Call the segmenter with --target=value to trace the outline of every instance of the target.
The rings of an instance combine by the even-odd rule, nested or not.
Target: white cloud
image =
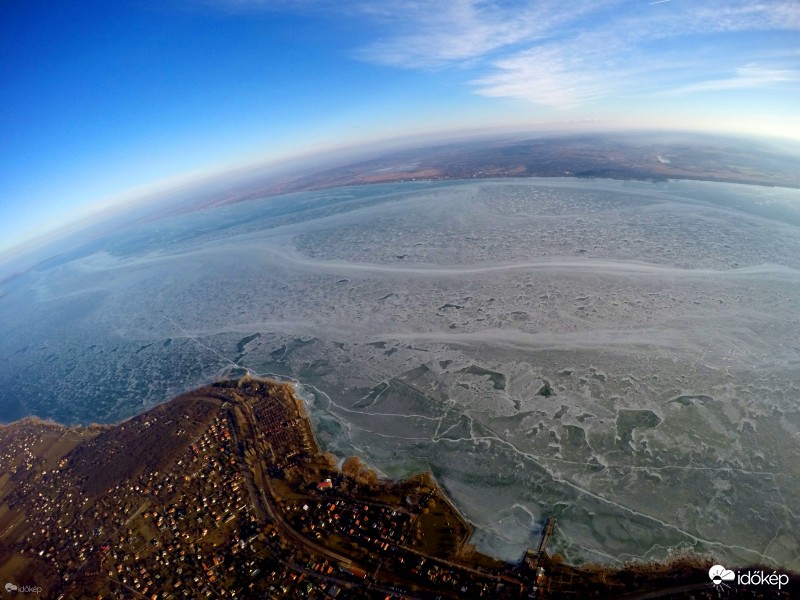
[[[447,3],[397,0],[384,3],[373,13],[391,24],[382,39],[360,50],[357,56],[370,62],[408,68],[470,67],[485,72],[470,82],[479,96],[509,98],[567,109],[617,92],[630,93],[639,88],[645,95],[657,87],[658,75],[673,74],[660,83],[680,88],[679,66],[687,66],[687,77],[703,70],[702,58],[693,49],[673,57],[673,65],[647,46],[668,44],[674,39],[678,48],[693,36],[705,37],[745,31],[800,31],[800,3],[790,0],[759,2],[729,0],[707,1],[701,4],[677,1],[654,6],[646,2],[619,1],[567,3],[543,2],[486,2],[475,0],[459,0]],[[720,89],[732,89],[780,83],[790,70],[744,67],[733,78],[683,86],[681,94]],[[713,44],[705,52],[721,50]],[[729,57],[715,56],[718,64]]]
[[[778,30],[790,31],[800,29],[800,4],[795,0],[781,0],[779,1],[747,2],[726,2],[699,6],[691,12],[694,16],[694,26],[706,31],[719,31],[726,32],[763,30],[761,31]]]
[[[389,31],[386,37],[360,50],[357,56],[369,62],[409,68],[437,68],[468,63],[474,59],[482,58],[500,49],[509,48],[521,43],[530,43],[543,38],[559,28],[603,4],[597,1],[592,2],[583,0],[570,2],[569,11],[549,2],[510,3],[473,0],[450,0],[446,2],[433,2],[421,0],[396,0],[380,3],[366,12],[379,18]]]
[[[744,89],[763,88],[780,84],[800,81],[800,70],[764,68],[752,65],[748,65],[735,69],[735,75],[727,78],[707,80],[664,91],[661,95],[685,95],[689,94]]]
[[[737,47],[731,33],[800,31],[800,2],[796,0],[676,0],[654,4],[646,0],[466,0],[341,0],[335,4],[320,0],[200,0],[227,7],[323,14],[331,18],[361,20],[366,36],[374,40],[354,50],[355,57],[366,62],[408,69],[468,69],[475,73],[470,82],[476,94],[487,97],[516,99],[543,105],[569,108],[617,93],[639,95],[700,93],[707,91],[777,85],[795,80],[800,44],[768,49],[773,54],[784,53],[784,59],[771,61],[759,55],[760,47]],[[733,76],[720,76],[727,67]],[[761,66],[739,67],[750,62]]]
[[[494,73],[472,81],[478,94],[488,97],[505,97],[519,99],[559,108],[570,108],[606,95],[613,86],[613,82],[596,71],[587,70],[579,59],[578,64],[558,47],[532,49],[518,53],[511,57],[497,60],[493,63]]]

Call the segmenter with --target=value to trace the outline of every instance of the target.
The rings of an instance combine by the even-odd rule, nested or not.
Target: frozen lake
[[[430,468],[478,530],[473,542],[481,549],[512,561],[537,540],[544,516],[559,517],[551,548],[573,561],[613,562],[664,558],[677,550],[712,554],[727,566],[756,562],[800,570],[800,208],[799,190],[694,182],[653,183],[563,179],[498,180],[394,184],[335,189],[236,204],[137,224],[0,285],[0,422],[34,414],[70,423],[120,420],[205,382],[233,366],[292,377],[301,383],[324,445],[339,455],[359,454],[390,477]]]

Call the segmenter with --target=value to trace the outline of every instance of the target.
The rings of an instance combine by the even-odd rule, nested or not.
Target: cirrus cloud
[[[566,110],[619,94],[626,96],[686,95],[796,84],[800,63],[800,3],[795,0],[721,0],[652,2],[647,0],[573,0],[567,4],[543,0],[389,0],[343,0],[334,6],[322,0],[201,0],[229,10],[262,10],[314,14],[361,24],[363,37],[350,52],[358,60],[387,67],[434,72],[453,70],[467,73],[464,83],[481,97],[513,99]]]
[[[493,2],[462,0],[442,5],[421,0],[408,1],[396,0],[373,12],[384,28],[381,39],[358,50],[356,55],[364,61],[411,69],[469,69],[480,73],[469,81],[477,95],[494,98],[508,98],[568,109],[615,94],[658,93],[680,95],[794,83],[798,56],[788,58],[777,37],[782,32],[800,32],[800,3],[780,0],[768,2],[711,1],[701,4],[676,1],[654,5],[650,3],[623,1],[554,3],[550,2]],[[753,34],[755,43],[743,46],[733,34]]]

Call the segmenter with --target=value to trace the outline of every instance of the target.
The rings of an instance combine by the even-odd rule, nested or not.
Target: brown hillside
[[[173,462],[176,455],[194,441],[209,424],[224,399],[217,396],[213,387],[205,387],[181,396],[168,403],[160,405],[143,414],[126,421],[77,447],[68,456],[68,472],[86,493],[97,495],[120,483],[131,480],[147,470],[160,471]]]

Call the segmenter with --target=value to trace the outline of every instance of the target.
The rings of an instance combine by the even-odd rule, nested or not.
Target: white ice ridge
[[[198,249],[161,256],[148,256],[132,259],[119,259],[107,257],[103,260],[88,260],[80,264],[82,269],[96,271],[140,267],[209,256],[219,259],[228,251],[235,253],[237,261],[249,258],[263,264],[272,264],[317,272],[328,272],[338,274],[408,275],[434,278],[470,276],[503,272],[560,270],[570,272],[597,274],[692,278],[725,277],[756,277],[771,276],[800,278],[800,269],[779,264],[769,263],[730,269],[688,268],[638,261],[560,257],[513,262],[470,265],[400,265],[332,260],[314,260],[286,247],[286,240],[246,242],[234,238],[222,243],[212,243]]]
[[[288,252],[283,249],[261,246],[262,250],[267,251],[283,264],[342,274],[357,273],[391,274],[442,277],[475,275],[508,271],[564,270],[581,272],[619,274],[689,277],[701,277],[720,276],[725,277],[777,275],[795,277],[800,277],[800,270],[783,265],[768,263],[727,270],[709,269],[690,269],[644,262],[595,259],[585,259],[565,257],[483,265],[448,266],[408,265],[389,265],[361,262],[314,260],[303,256],[296,252]]]
[[[680,332],[649,328],[634,330],[593,330],[589,336],[586,332],[550,332],[530,333],[516,329],[509,330],[487,329],[471,332],[463,332],[453,333],[446,331],[414,332],[406,333],[396,332],[380,332],[374,335],[381,339],[439,342],[460,345],[481,344],[527,350],[533,349],[542,350],[565,347],[572,348],[601,348],[609,346],[657,346],[683,349],[689,345]]]

